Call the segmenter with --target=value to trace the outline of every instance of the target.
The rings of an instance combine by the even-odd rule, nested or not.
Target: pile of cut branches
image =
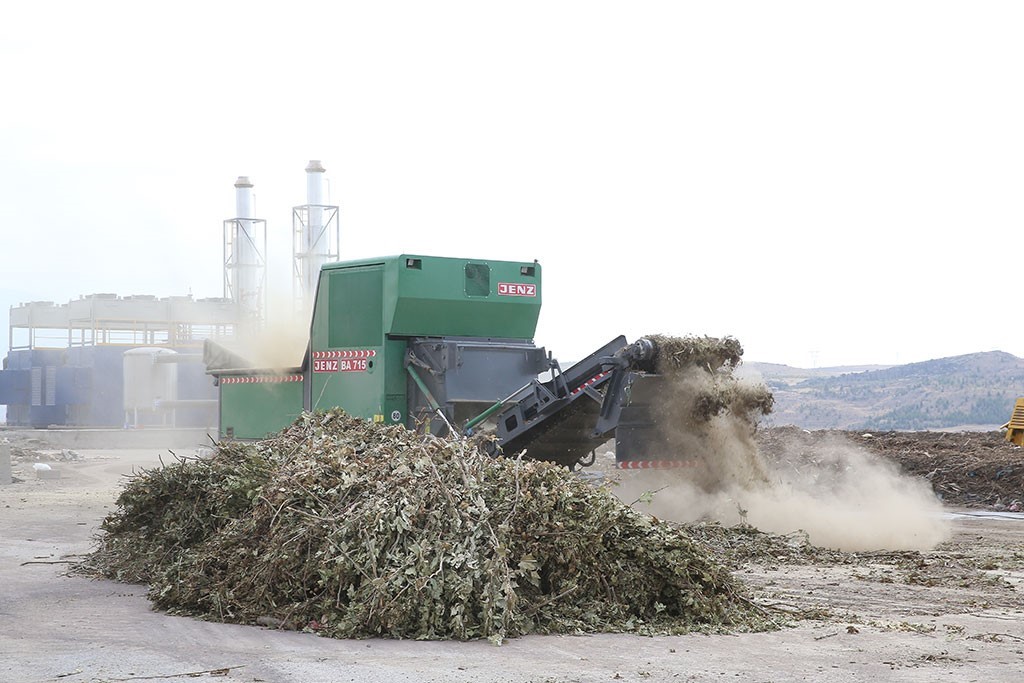
[[[682,530],[628,507],[603,487],[588,484],[568,470],[547,463],[488,457],[476,442],[419,435],[398,426],[384,426],[334,412],[306,414],[273,438],[250,444],[222,442],[210,457],[188,459],[131,477],[118,499],[118,507],[103,523],[96,550],[77,568],[83,572],[150,585],[149,595],[159,609],[215,620],[312,630],[331,637],[383,637],[433,639],[502,639],[528,633],[605,632],[679,633],[694,630],[761,630],[775,625],[745,597],[733,577]]]

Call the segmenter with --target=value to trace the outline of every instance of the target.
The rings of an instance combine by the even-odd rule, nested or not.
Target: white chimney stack
[[[235,190],[236,217],[224,222],[225,286],[225,296],[230,296],[239,307],[242,322],[257,322],[262,318],[264,295],[262,288],[265,272],[265,221],[255,218],[255,208],[253,184],[247,176],[239,176],[234,184]]]
[[[319,160],[310,160],[306,168],[307,202],[305,206],[297,207],[294,212],[294,253],[296,272],[296,296],[302,309],[309,308],[315,294],[322,265],[337,258],[338,228],[338,206],[326,206],[324,167]]]

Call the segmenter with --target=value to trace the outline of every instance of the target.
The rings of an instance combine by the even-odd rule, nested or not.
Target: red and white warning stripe
[[[262,383],[278,383],[301,382],[304,377],[300,374],[294,374],[290,375],[258,375],[234,377],[221,377],[221,384],[239,384]]]
[[[630,460],[616,463],[616,468],[621,469],[670,469],[696,466],[697,462],[693,460]]]
[[[587,387],[597,382],[605,377],[610,374],[610,371],[606,371],[598,374],[588,380],[575,389],[570,394],[574,396],[581,392]]]
[[[376,351],[371,349],[355,349],[353,350],[340,350],[318,351],[313,351],[312,356],[313,360],[330,359],[364,359],[376,356]]]

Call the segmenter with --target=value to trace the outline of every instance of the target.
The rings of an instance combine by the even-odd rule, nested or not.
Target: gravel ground
[[[1024,667],[1024,607],[1019,586],[1024,579],[1024,522],[1018,514],[958,506],[945,508],[953,536],[934,550],[923,552],[844,553],[817,549],[787,537],[708,530],[708,545],[748,585],[752,597],[788,625],[775,632],[753,634],[648,638],[628,635],[535,636],[513,639],[498,648],[486,642],[349,641],[324,638],[308,633],[206,622],[154,612],[145,596],[145,587],[66,575],[68,564],[89,551],[100,520],[111,510],[124,475],[140,467],[157,467],[166,450],[81,450],[75,458],[51,461],[60,478],[40,478],[26,459],[14,463],[15,482],[0,488],[0,682],[180,681],[184,679],[281,682],[356,681],[725,681],[1015,681]]]

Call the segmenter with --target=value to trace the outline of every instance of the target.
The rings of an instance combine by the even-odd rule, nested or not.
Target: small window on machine
[[[485,297],[490,295],[490,272],[489,265],[476,263],[467,263],[465,267],[465,291],[467,296],[478,296]]]

